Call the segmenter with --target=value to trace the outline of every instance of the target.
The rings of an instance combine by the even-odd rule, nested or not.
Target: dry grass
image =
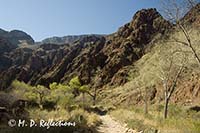
[[[59,120],[69,120],[70,116],[70,113],[63,109],[50,111],[37,109],[29,109],[30,118],[35,119],[33,120],[39,121],[41,119],[47,120],[51,119],[56,121]]]
[[[42,119],[45,120],[49,120],[49,119],[57,121],[60,120],[64,120],[68,121],[75,122],[80,125],[91,127],[95,127],[101,123],[99,116],[93,113],[88,113],[88,112],[84,110],[79,108],[80,109],[76,109],[70,112],[69,112],[66,110],[62,109],[50,111],[37,109],[31,109],[29,110],[30,118],[35,120],[38,121]]]
[[[149,119],[145,119],[145,118],[141,113],[137,113],[142,111],[137,109],[135,110],[136,112],[124,109],[118,109],[120,110],[116,110],[112,112],[111,113],[112,116],[121,121],[124,123],[126,123],[128,127],[134,129],[135,131],[135,129],[139,131],[144,130],[142,131],[150,129],[156,126],[156,123],[153,121]]]
[[[141,130],[146,131],[153,129],[157,129],[161,131],[162,132],[172,132],[181,133],[185,132],[190,133],[196,133],[200,132],[200,113],[190,112],[185,111],[185,110],[173,105],[174,106],[170,106],[169,113],[169,118],[167,119],[163,119],[163,113],[162,115],[163,109],[159,111],[156,111],[156,107],[154,106],[151,108],[148,115],[144,115],[143,111],[141,107],[136,107],[133,109],[121,109],[111,112],[111,115],[117,119],[125,123],[131,128],[136,129],[139,131]]]
[[[101,123],[101,121],[98,115],[97,115],[93,113],[89,113],[82,109],[78,109],[73,111],[69,114],[71,115],[70,119],[71,121],[75,121],[77,123],[87,125],[90,127],[95,127]]]
[[[113,89],[109,88],[104,90],[102,96],[107,95],[104,97],[102,97],[103,104],[107,104],[116,105],[123,104],[128,101],[128,104],[126,105],[135,104],[135,99],[132,98],[139,95],[137,93],[144,91],[144,88],[148,87],[148,89],[151,89],[151,86],[162,84],[161,79],[164,73],[163,72],[169,64],[169,56],[175,51],[183,51],[178,54],[175,55],[173,59],[174,63],[174,64],[179,65],[183,55],[182,52],[185,53],[187,58],[187,62],[185,72],[182,76],[182,77],[186,79],[191,77],[191,73],[200,73],[199,69],[199,65],[191,51],[191,49],[186,46],[174,42],[174,38],[175,38],[181,41],[185,41],[185,38],[182,32],[177,31],[173,33],[172,33],[169,38],[168,40],[160,40],[154,43],[154,47],[140,59],[138,61],[134,63],[133,70],[129,75],[129,80],[131,80],[124,85],[125,86],[120,86]],[[198,29],[191,29],[193,30],[189,30],[193,45],[200,56],[200,33]],[[163,91],[160,88],[159,92]]]
[[[182,32],[177,31],[170,35],[169,40],[161,40],[155,43],[153,47],[150,52],[146,53],[141,59],[134,63],[133,70],[130,74],[129,82],[124,85],[125,86],[120,86],[116,88],[106,88],[102,91],[101,98],[101,104],[105,106],[119,105],[125,107],[134,105],[137,99],[144,88],[155,85],[161,83],[160,75],[162,77],[162,71],[167,67],[168,63],[168,57],[175,51],[184,51],[187,55],[187,73],[184,73],[183,77],[188,79],[188,75],[192,73],[199,73],[199,65],[192,53],[190,49],[186,46],[181,45],[174,42],[173,38],[183,41],[186,41],[182,33]],[[148,115],[144,116],[142,107],[136,107],[130,110],[123,109],[119,109],[111,112],[111,115],[121,121],[126,123],[129,127],[140,130],[150,130],[151,128],[155,128],[160,130],[164,132],[168,132],[169,131],[178,133],[179,132],[200,132],[200,119],[195,112],[192,116],[191,116],[176,107],[170,107],[169,115],[170,117],[166,120],[164,120],[162,115],[163,109],[163,106],[154,107],[150,110]],[[200,55],[200,38],[200,34],[199,30],[191,29],[193,30],[189,32],[192,39],[192,42],[199,55]],[[174,60],[175,64],[179,65],[183,54],[176,54]],[[160,95],[163,90],[157,90],[160,91]],[[197,118],[199,119],[194,119],[193,117]]]

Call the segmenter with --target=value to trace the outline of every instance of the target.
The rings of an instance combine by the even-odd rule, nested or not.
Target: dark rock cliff
[[[127,80],[129,70],[129,66],[134,62],[141,58],[144,53],[144,50],[147,44],[158,34],[164,34],[166,30],[170,28],[171,24],[167,21],[154,9],[145,9],[137,12],[133,17],[132,21],[121,27],[116,33],[106,36],[100,36],[92,35],[84,37],[70,44],[57,45],[53,44],[44,44],[33,50],[26,48],[19,48],[15,49],[0,57],[1,63],[5,64],[0,70],[0,88],[4,89],[4,88],[8,87],[13,79],[17,79],[31,84],[42,84],[48,86],[49,83],[54,82],[67,82],[73,77],[78,75],[81,80],[82,84],[87,84],[91,83],[93,85],[97,83],[94,79],[98,79],[98,86],[102,86],[107,84],[112,85],[119,85],[124,84]]]

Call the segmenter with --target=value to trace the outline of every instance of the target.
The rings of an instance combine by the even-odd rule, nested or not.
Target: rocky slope
[[[30,45],[34,44],[34,41],[32,37],[26,33],[22,31],[17,30],[13,30],[9,32],[2,29],[0,29],[0,38],[3,38],[10,42],[12,45],[17,46],[21,44],[24,44],[25,43]]]
[[[200,3],[198,4],[194,7],[186,14],[182,20],[183,23],[185,24],[197,26],[199,27],[200,25]]]
[[[17,46],[14,45],[10,43],[7,39],[3,38],[0,37],[0,55],[1,55],[5,52],[10,52],[11,50],[16,48]]]
[[[199,84],[200,74],[199,64],[188,46],[181,45],[174,40],[185,42],[185,36],[183,32],[175,26],[168,32],[162,37],[157,40],[152,42],[148,44],[147,43],[148,47],[152,43],[154,44],[146,54],[141,58],[134,62],[130,70],[129,75],[131,80],[124,85],[116,87],[113,90],[107,89],[101,92],[101,98],[104,104],[110,103],[112,105],[122,105],[122,107],[134,106],[136,104],[144,104],[144,95],[141,91],[147,92],[142,89],[147,89],[148,100],[152,103],[159,104],[164,101],[164,95],[163,82],[162,80],[163,76],[166,77],[166,71],[168,74],[169,68],[169,59],[173,53],[178,51],[182,53],[187,53],[185,66],[184,71],[178,79],[175,91],[172,95],[170,102],[186,106],[199,106],[200,100],[200,88]],[[186,30],[189,31],[189,36],[191,40],[192,45],[199,55],[200,45],[200,27],[198,24],[200,9],[199,3],[198,5],[189,11],[181,21],[182,23],[186,24]],[[183,58],[183,56],[174,57],[173,65],[177,63],[179,59]],[[169,83],[171,83],[173,78],[169,78]],[[169,74],[173,75],[175,71],[174,71]],[[191,19],[193,21],[187,21]]]
[[[47,38],[43,40],[40,42],[38,43],[41,44],[45,44],[49,43],[54,44],[70,44],[76,41],[84,38],[88,36],[93,36],[91,35],[68,35],[70,36],[57,37],[53,37]],[[97,36],[103,36],[101,35],[94,35]]]
[[[41,44],[37,49],[19,48],[13,48],[8,42],[4,41],[1,44],[1,51],[7,47],[6,53],[1,54],[0,80],[2,84],[0,86],[2,89],[8,87],[13,79],[17,78],[19,80],[32,84],[42,84],[48,86],[49,83],[54,82],[66,82],[73,77],[78,75],[84,84],[95,84],[100,87],[106,85],[121,85],[127,82],[128,73],[133,63],[141,58],[145,53],[145,49],[151,45],[151,42],[163,35],[166,31],[173,26],[167,21],[154,9],[144,9],[137,12],[133,17],[132,21],[119,28],[119,30],[111,35],[103,36],[91,35],[82,37],[78,40],[73,42],[73,45],[65,44],[60,45],[52,44]],[[198,5],[186,15],[183,20],[186,21],[190,18],[188,14],[194,14],[199,11]],[[9,34],[2,30],[1,30],[1,34]],[[99,81],[94,82],[94,79]],[[199,18],[197,14],[196,18]],[[195,21],[191,23],[197,23]]]
[[[0,71],[1,83],[0,88],[2,89],[8,87],[13,79],[17,78],[19,80],[33,84],[40,84],[47,85],[52,82],[65,82],[69,80],[74,76],[78,75],[84,84],[93,84],[94,78],[99,80],[94,83],[98,86],[102,86],[107,84],[112,85],[119,85],[124,84],[127,80],[129,69],[133,62],[134,62],[141,58],[144,53],[144,50],[147,46],[152,40],[155,36],[164,34],[166,30],[170,28],[171,24],[167,21],[154,9],[143,9],[145,10],[138,11],[133,17],[132,21],[121,27],[116,33],[106,36],[98,36],[94,35],[88,36],[81,38],[73,43],[73,45],[65,44],[61,45],[49,44],[44,44],[33,50],[26,48],[18,48],[13,50],[5,55],[3,56],[7,58],[9,63],[5,63],[7,67],[1,67]]]

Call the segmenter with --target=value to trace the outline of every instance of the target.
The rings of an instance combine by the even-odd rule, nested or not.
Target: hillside
[[[75,76],[79,76],[82,84],[90,84],[99,88],[107,85],[117,87],[118,85],[122,85],[129,81],[132,71],[135,73],[142,73],[139,71],[143,71],[143,67],[146,69],[152,69],[152,67],[145,63],[141,66],[137,66],[138,62],[143,62],[144,57],[151,56],[152,51],[161,51],[159,44],[165,37],[170,38],[170,36],[178,36],[181,32],[169,30],[173,26],[167,21],[154,9],[140,10],[133,17],[132,21],[119,28],[118,31],[110,35],[105,36],[91,35],[86,35],[74,37],[70,36],[58,39],[50,38],[42,42],[50,42],[39,45],[35,49],[23,48],[15,48],[12,44],[2,43],[2,50],[4,49],[8,53],[0,55],[2,61],[0,74],[2,78],[0,79],[2,83],[0,86],[3,89],[9,86],[13,79],[17,79],[33,85],[39,84],[47,86],[53,82],[57,82],[66,83]],[[189,14],[197,14],[198,9],[198,5],[188,13],[182,20],[182,22],[189,22],[190,15],[194,21],[191,21],[190,24],[197,23],[199,16],[191,15]],[[148,77],[149,73],[143,73],[144,77]],[[143,78],[139,77],[134,77],[137,81]],[[66,42],[66,41],[71,43],[60,44]],[[154,62],[155,66],[159,62]],[[155,46],[160,48],[151,48]],[[145,59],[149,62],[151,59]],[[56,42],[57,39],[62,41]],[[193,27],[189,28],[193,31]],[[167,43],[166,46],[171,47]],[[178,37],[183,37],[183,34]],[[166,52],[165,48],[162,49]],[[194,31],[195,34],[198,31]],[[54,41],[57,44],[53,44]],[[93,80],[95,79],[99,82]],[[7,51],[5,47],[7,47]]]
[[[2,29],[0,29],[0,38],[3,38],[8,40],[12,45],[17,46],[21,44],[27,44],[31,45],[34,44],[34,41],[32,37],[26,33],[22,31],[18,30],[6,31]]]
[[[168,131],[179,132],[198,132],[200,125],[200,64],[197,57],[200,57],[200,14],[200,4],[197,4],[181,19],[177,25],[165,19],[161,15],[155,8],[143,9],[135,13],[131,21],[121,27],[114,33],[107,35],[88,35],[56,37],[48,38],[39,43],[35,43],[31,36],[24,32],[16,30],[9,32],[0,29],[0,100],[0,115],[6,113],[5,118],[13,116],[17,118],[23,117],[24,118],[47,119],[52,118],[56,120],[73,120],[78,123],[76,130],[82,132],[93,132],[98,131],[106,132],[111,129],[117,132],[142,132],[146,133],[153,132],[155,133]],[[24,103],[24,107],[20,110],[22,105],[15,105],[21,112],[17,114],[13,114],[13,106],[15,100]],[[111,126],[116,124],[117,128]]]
[[[97,73],[97,68],[99,73],[97,77],[100,81],[99,87],[108,84],[113,85],[117,85],[124,84],[127,80],[127,76],[128,71],[127,67],[142,57],[143,51],[148,43],[153,39],[153,37],[159,34],[164,34],[165,30],[171,26],[170,23],[163,19],[161,15],[154,9],[148,9],[139,11],[135,14],[132,21],[122,27],[115,33],[106,37],[93,35],[85,37],[75,42],[71,45],[65,44],[58,46],[54,44],[43,44],[38,49],[32,50],[25,48],[18,48],[12,51],[7,55],[12,61],[11,65],[5,69],[1,70],[1,88],[5,88],[8,87],[12,80],[16,78],[16,79],[32,84],[40,84],[48,86],[49,83],[54,82],[65,82],[77,75],[78,75],[82,83],[86,84],[91,83]]]
[[[151,103],[162,103],[164,99],[163,94],[164,91],[162,77],[169,71],[170,61],[171,55],[177,51],[181,53],[179,53],[173,57],[174,64],[180,65],[181,59],[186,56],[185,62],[187,62],[183,73],[178,82],[177,86],[175,93],[172,97],[172,103],[181,105],[186,106],[199,106],[200,98],[199,80],[200,76],[199,68],[199,64],[195,58],[190,48],[179,43],[174,40],[178,40],[182,42],[186,42],[186,38],[183,32],[175,26],[162,36],[163,37],[153,39],[149,44],[151,47],[146,49],[146,53],[142,57],[132,64],[131,70],[128,74],[129,80],[125,85],[116,87],[112,90],[108,89],[104,90],[101,95],[104,102],[113,105],[120,106],[118,105],[127,106],[138,104],[143,104],[142,93],[146,88],[148,92],[150,99]],[[200,27],[199,24],[200,4],[198,4],[188,12],[180,21],[185,24],[189,33],[190,38],[194,48],[197,52],[198,55],[200,55],[199,49],[200,49],[199,45],[200,41],[199,36]]]
[[[176,51],[183,51],[187,53],[187,65],[181,77],[178,82],[175,94],[172,97],[172,102],[177,104],[189,106],[199,105],[200,98],[199,83],[200,74],[199,71],[199,65],[192,53],[187,47],[172,41],[174,37],[184,41],[184,37],[183,32],[177,31],[172,34],[170,32],[170,37],[166,40],[161,39],[156,41],[150,51],[143,56],[133,64],[132,69],[129,73],[129,81],[125,85],[117,87],[113,89],[107,89],[102,92],[102,98],[105,103],[110,103],[117,106],[126,104],[127,106],[138,104],[142,104],[143,102],[142,98],[140,93],[146,88],[147,88],[152,103],[159,103],[163,101],[163,85],[161,77],[164,76],[162,71],[168,70],[169,64],[169,60],[170,56]],[[197,37],[199,34],[199,28],[191,28],[190,31],[190,35],[193,39],[195,45],[195,49],[200,49],[199,45],[200,41]],[[174,57],[174,62],[179,63],[183,55],[179,53]]]
[[[89,36],[94,36],[92,35],[68,35],[70,36],[57,37],[53,37],[47,38],[43,40],[40,42],[38,43],[41,44],[49,44],[47,43],[54,44],[69,44],[74,43],[74,42]],[[104,36],[102,35],[94,35],[97,36]]]
[[[200,8],[200,4],[198,4],[188,12],[183,18],[183,20],[182,18],[183,23],[190,25],[198,26],[199,28],[200,24],[200,15],[199,14],[200,10],[199,12]]]

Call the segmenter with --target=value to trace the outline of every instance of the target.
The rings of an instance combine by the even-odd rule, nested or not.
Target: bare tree
[[[189,4],[189,8],[193,7],[200,1],[194,0],[187,0]]]
[[[170,99],[176,88],[177,83],[184,69],[185,65],[187,62],[186,54],[184,52],[180,51],[176,51],[174,52],[173,52],[165,63],[165,65],[161,65],[165,67],[161,69],[161,75],[159,76],[162,81],[163,84],[164,94],[165,103],[164,108],[164,117],[166,120],[168,113],[168,107]],[[178,63],[176,59],[179,58],[179,62]],[[176,56],[176,54],[179,54],[179,57]],[[182,57],[184,58],[181,58]]]
[[[97,87],[96,89],[95,87],[93,92],[87,91],[87,94],[92,97],[92,99],[93,103],[91,104],[96,105],[97,95],[99,91],[98,92]]]
[[[144,78],[141,80],[137,80],[135,84],[136,85],[141,97],[142,97],[142,99],[144,103],[144,113],[145,115],[148,114],[149,110],[148,112],[149,102],[149,91],[150,87],[148,85],[145,81]]]
[[[148,114],[148,91],[146,87],[145,89],[144,101],[145,103],[144,110],[145,114]]]
[[[193,45],[193,42],[190,36],[190,34],[186,27],[185,26],[181,21],[181,20],[186,13],[198,3],[196,0],[162,0],[162,6],[163,4],[162,11],[165,15],[167,19],[177,26],[183,34],[186,40],[187,41],[183,41],[176,38],[173,38],[175,43],[178,43],[188,47],[191,51],[196,59],[199,65],[200,65],[200,58],[195,49]]]
[[[99,93],[100,92],[99,87],[101,83],[101,78],[97,77],[99,76],[97,74],[94,79],[95,84],[94,85],[93,87],[92,85],[93,88],[91,92],[88,91],[88,94],[92,97],[93,103],[93,105],[97,105],[96,104],[97,97]],[[97,71],[97,73],[98,73],[98,72]]]
[[[96,103],[97,97],[100,91],[100,88],[99,90],[102,80],[101,76],[100,78],[99,76],[100,72],[101,74],[100,67],[97,67],[96,73],[93,80],[91,81],[92,83],[93,84],[87,87],[89,87],[87,91],[84,92],[87,93],[92,99],[92,104],[95,105],[96,105]]]

